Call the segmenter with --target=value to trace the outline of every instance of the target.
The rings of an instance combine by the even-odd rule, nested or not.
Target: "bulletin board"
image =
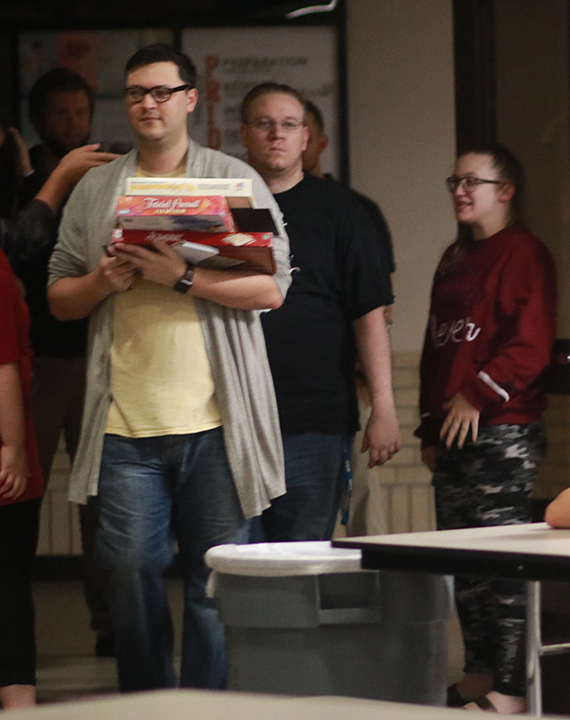
[[[40,141],[29,121],[27,99],[30,89],[38,78],[48,70],[57,66],[69,68],[85,77],[94,92],[95,104],[92,133],[92,141],[108,145],[112,143],[123,143],[126,147],[135,143],[125,110],[123,91],[124,85],[124,70],[127,60],[139,49],[154,42],[174,43],[174,34],[172,30],[139,29],[135,30],[82,30],[21,33],[19,39],[20,91],[22,134],[29,146]]]
[[[337,35],[335,26],[321,25],[317,26],[292,26],[185,29],[182,34],[182,50],[191,57],[197,68],[198,76],[199,103],[190,120],[192,137],[202,144],[245,159],[246,153],[240,142],[240,104],[247,91],[259,83],[272,81],[289,85],[316,104],[323,114],[329,146],[322,159],[324,171],[338,176],[339,138],[338,105],[339,101],[339,86],[337,68]]]
[[[322,158],[322,170],[347,181],[348,154],[343,32],[344,26],[338,13],[322,13],[293,20],[284,18],[248,24],[248,17],[217,25],[185,22],[182,26],[168,25],[162,28],[92,28],[66,29],[44,28],[17,33],[19,124],[26,143],[30,146],[40,141],[28,118],[28,94],[35,81],[50,68],[63,66],[82,74],[94,90],[95,110],[91,140],[107,147],[111,144],[132,147],[135,141],[125,110],[123,94],[125,65],[130,56],[140,48],[155,42],[165,42],[189,54],[197,67],[199,98],[198,106],[189,120],[190,135],[200,143],[243,159],[246,154],[239,141],[239,106],[249,88],[262,82],[271,81],[288,84],[315,103],[322,112],[329,145]]]

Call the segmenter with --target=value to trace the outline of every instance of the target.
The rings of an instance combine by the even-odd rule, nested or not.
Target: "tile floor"
[[[34,586],[38,651],[38,673],[37,696],[40,703],[64,701],[117,692],[117,679],[114,659],[94,658],[95,636],[89,628],[88,615],[82,593],[82,587],[80,581],[37,581]],[[462,660],[462,647],[456,620],[452,619],[449,624],[449,656],[450,680],[455,680],[459,676]],[[182,613],[181,582],[175,579],[167,581],[170,602],[176,627],[179,631]],[[180,637],[178,633],[176,648],[180,647]]]
[[[34,588],[38,660],[37,677],[37,698],[40,703],[69,700],[96,695],[117,693],[118,689],[115,663],[114,659],[94,657],[95,634],[89,629],[89,618],[80,581],[35,581]],[[182,614],[181,581],[168,579],[167,583],[170,605],[178,628]],[[180,639],[178,635],[176,648],[179,652]]]

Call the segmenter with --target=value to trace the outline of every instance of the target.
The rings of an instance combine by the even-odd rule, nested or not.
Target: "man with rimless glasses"
[[[272,541],[329,539],[333,532],[343,492],[350,483],[349,459],[358,420],[354,375],[357,354],[372,395],[372,412],[366,427],[362,452],[369,452],[369,468],[383,463],[400,450],[400,439],[392,392],[389,341],[384,318],[384,307],[394,302],[383,256],[372,220],[358,199],[347,188],[302,171],[302,154],[308,142],[304,99],[290,86],[267,82],[252,89],[244,98],[241,110],[241,134],[251,165],[259,172],[270,188],[282,211],[289,236],[294,270],[292,284],[284,305],[261,316],[275,386],[284,447],[287,494],[275,499],[261,517],[261,532],[252,537]]]
[[[99,513],[98,556],[108,575],[108,593],[114,621],[120,686],[123,692],[175,686],[172,625],[162,575],[173,559],[174,541],[178,541],[184,585],[184,625],[180,686],[222,688],[226,683],[225,642],[213,603],[204,596],[208,572],[203,559],[207,549],[218,544],[247,540],[249,525],[245,519],[257,515],[284,491],[283,459],[275,400],[258,310],[280,307],[290,282],[289,249],[278,208],[260,176],[247,165],[218,151],[202,148],[187,136],[187,116],[196,108],[195,69],[188,56],[160,43],[138,51],[127,63],[125,95],[127,111],[139,147],[106,167],[104,172],[89,172],[70,198],[51,263],[49,296],[53,313],[61,319],[90,316],[90,344],[87,391],[81,438],[72,475],[71,499],[95,504]],[[154,251],[135,245],[109,246],[117,197],[124,193],[126,177],[136,175],[159,177],[252,177],[256,206],[273,209],[279,233],[273,240],[277,272],[272,276],[236,271],[217,271],[187,264],[166,243],[155,242]]]

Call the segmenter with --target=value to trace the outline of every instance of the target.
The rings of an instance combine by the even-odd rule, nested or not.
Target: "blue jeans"
[[[184,620],[180,685],[184,687],[225,688],[226,682],[225,635],[213,602],[204,595],[209,571],[204,562],[204,554],[212,546],[232,542],[247,542],[250,524],[244,520],[225,451],[222,428],[201,433],[134,439],[108,434],[105,438],[96,503],[100,524],[96,541],[96,557],[108,574],[108,593],[116,639],[116,654],[121,691],[174,687],[177,683],[173,667],[173,628],[162,574],[174,558],[174,542],[178,541],[184,585]]]
[[[273,500],[270,508],[263,512],[260,521],[255,517],[252,523],[251,541],[258,542],[266,540],[270,542],[286,541],[327,540],[332,537],[343,491],[346,485],[347,467],[352,450],[353,436],[346,434],[305,433],[301,434],[283,434],[286,483],[287,490],[286,494]]]

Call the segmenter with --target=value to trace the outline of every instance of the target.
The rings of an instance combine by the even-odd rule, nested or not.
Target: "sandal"
[[[475,710],[495,713],[500,714],[522,714],[526,712],[526,708],[522,708],[506,712],[504,708],[502,712],[488,695],[484,695],[474,701],[469,702],[463,706],[464,709],[469,710]]]
[[[462,707],[466,710],[470,710],[491,712],[498,713],[498,711],[496,707],[486,696],[482,696],[476,700],[469,702]]]

